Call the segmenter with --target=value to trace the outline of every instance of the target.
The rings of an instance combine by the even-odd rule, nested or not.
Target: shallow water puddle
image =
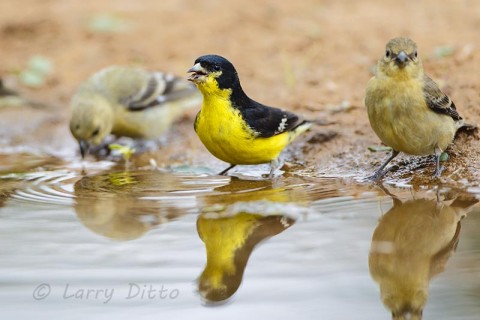
[[[156,171],[95,171],[83,176],[74,169],[17,174],[5,173],[0,180],[0,211],[2,247],[0,251],[0,302],[3,318],[125,319],[141,315],[148,318],[171,316],[180,319],[223,317],[242,320],[246,317],[285,319],[388,319],[392,311],[395,315],[423,313],[425,319],[477,319],[480,312],[480,216],[475,191],[467,192],[442,189],[438,191],[413,192],[409,189],[389,188],[390,196],[378,188],[367,184],[359,185],[332,179],[311,179],[287,174],[272,181],[231,177],[178,174]]]

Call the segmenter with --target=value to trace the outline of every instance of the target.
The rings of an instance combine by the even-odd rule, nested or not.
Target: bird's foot
[[[379,180],[381,178],[393,168],[393,166],[387,168],[387,166],[399,153],[399,151],[393,150],[392,149],[392,153],[390,156],[377,170],[373,175],[367,178],[369,181],[373,181],[375,182]]]
[[[371,175],[367,177],[366,177],[364,181],[375,182],[379,181],[382,175],[379,175],[375,173]]]
[[[437,167],[433,175],[433,177],[439,178],[440,176],[441,178],[441,175],[445,168],[444,166],[441,166]]]
[[[388,171],[389,170],[378,170],[372,175],[367,177],[366,179],[367,181],[376,182],[380,180]]]

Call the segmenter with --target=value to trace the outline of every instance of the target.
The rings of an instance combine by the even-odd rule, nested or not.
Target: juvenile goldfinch
[[[417,45],[411,39],[399,37],[391,40],[386,44],[386,50],[384,55],[378,62],[375,76],[368,82],[365,101],[371,126],[382,142],[393,149],[392,155],[387,159],[373,175],[372,179],[376,180],[382,177],[388,170],[384,170],[388,163],[401,152],[420,156],[436,154],[436,165],[435,176],[440,176],[443,168],[440,167],[440,156],[453,140],[457,129],[464,124],[451,99],[441,91],[436,83],[424,73],[423,66],[417,52]]]
[[[91,146],[99,146],[108,134],[144,139],[156,139],[170,128],[172,123],[182,115],[185,110],[200,103],[201,96],[195,87],[186,81],[169,74],[158,72],[149,72],[141,69],[130,67],[113,66],[101,70],[95,74],[82,85],[71,100],[72,114],[70,122],[70,129],[74,137],[78,140],[83,158]]]
[[[196,118],[194,127],[200,139],[209,151],[216,157],[232,165],[219,174],[225,174],[236,165],[251,165],[271,162],[270,178],[278,165],[277,159],[282,150],[293,140],[311,126],[311,122],[300,119],[297,115],[283,110],[266,106],[251,99],[244,93],[234,66],[226,59],[217,55],[204,55],[195,60],[195,64],[188,72],[193,73],[188,79],[195,83],[203,95],[203,103],[201,109]]]

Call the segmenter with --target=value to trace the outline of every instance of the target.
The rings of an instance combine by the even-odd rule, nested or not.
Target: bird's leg
[[[444,167],[440,165],[440,158],[443,152],[440,148],[436,147],[435,148],[436,168],[436,169],[433,176],[436,177],[440,177],[444,169]]]
[[[236,166],[235,164],[231,164],[229,167],[219,173],[218,175],[226,175],[227,172]]]
[[[283,162],[278,159],[278,157],[270,162],[270,172],[268,178],[271,179],[275,176],[274,175],[275,171],[281,167],[282,163]]]
[[[437,185],[436,192],[436,212],[437,214],[440,213],[441,209],[443,205],[440,198],[440,189]]]
[[[384,193],[392,198],[394,205],[401,205],[402,203],[400,199],[395,195],[388,190],[383,184],[384,183],[376,183],[376,184]]]
[[[384,170],[384,169],[399,153],[399,151],[393,150],[392,149],[392,153],[388,159],[381,165],[379,169],[377,169],[373,175],[369,177],[369,181],[370,180],[376,181],[385,175],[389,170]]]

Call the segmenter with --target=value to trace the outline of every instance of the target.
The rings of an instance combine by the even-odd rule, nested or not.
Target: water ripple
[[[74,172],[64,171],[59,171],[35,172],[22,175],[14,174],[7,175],[1,178],[4,179],[11,179],[29,182],[26,186],[16,189],[10,197],[20,202],[50,204],[72,206],[74,196],[72,192],[72,185],[78,178]]]

